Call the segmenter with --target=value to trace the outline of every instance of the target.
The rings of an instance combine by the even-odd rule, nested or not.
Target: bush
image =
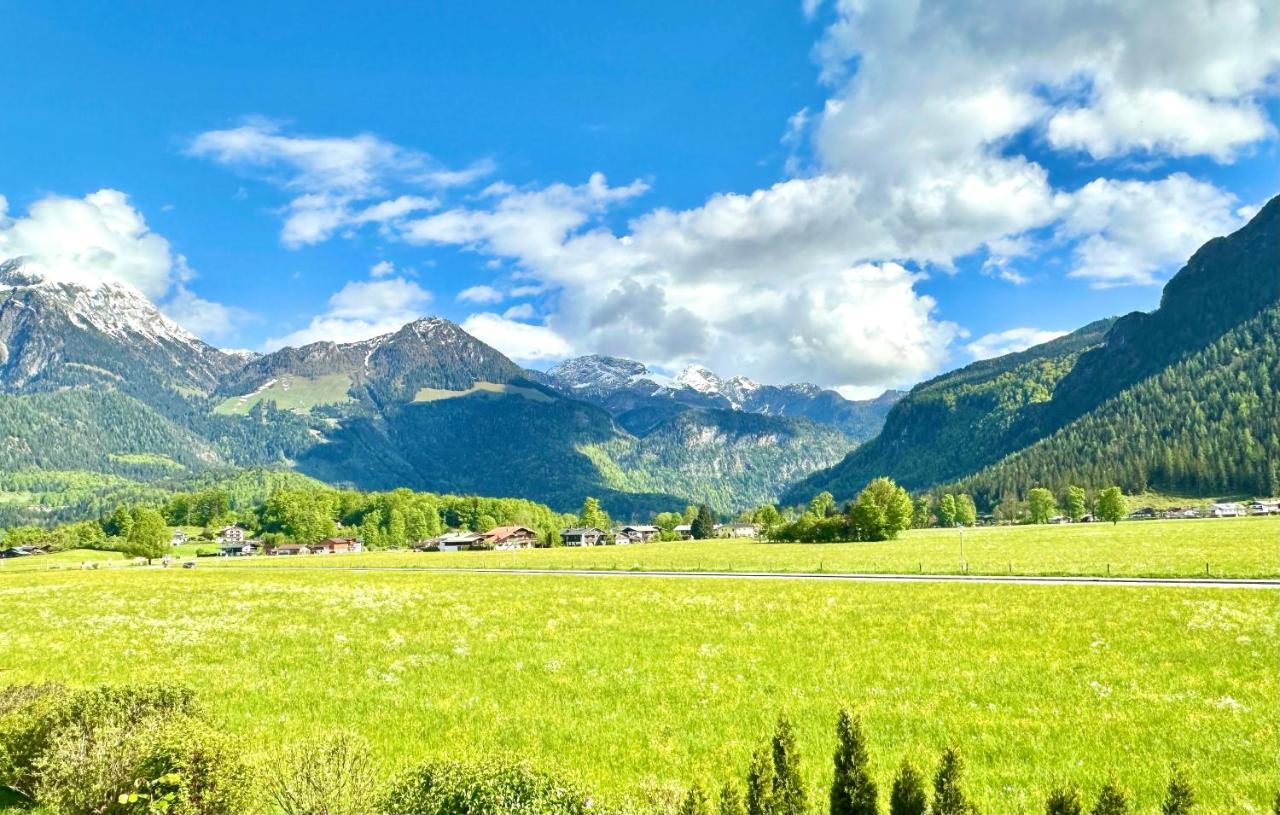
[[[923,777],[908,761],[904,760],[894,779],[891,790],[889,811],[890,815],[924,815],[927,808],[927,800]]]
[[[1079,791],[1073,784],[1054,788],[1046,801],[1046,815],[1082,815],[1083,807]]]
[[[148,811],[162,803],[165,811],[177,815],[229,815],[244,809],[253,787],[231,744],[203,722],[190,690],[153,685],[69,690],[57,685],[7,687],[0,696],[0,783],[8,785],[48,811],[71,815],[85,812],[104,815]]]
[[[488,762],[471,765],[446,762],[427,765],[403,777],[382,800],[379,810],[386,815],[583,815],[591,810],[589,799],[572,787],[552,777],[519,764]]]
[[[364,815],[375,810],[374,793],[378,772],[371,747],[361,736],[349,733],[339,733],[304,742],[288,752],[301,759],[281,765],[275,776],[273,797],[285,815]]]

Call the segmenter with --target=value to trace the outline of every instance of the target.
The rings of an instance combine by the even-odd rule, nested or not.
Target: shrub
[[[1092,808],[1089,815],[1128,815],[1129,810],[1127,797],[1114,778],[1110,778],[1103,786],[1093,808]]]
[[[1046,801],[1046,815],[1082,815],[1083,807],[1079,791],[1074,785],[1064,785],[1052,790]]]
[[[289,752],[300,760],[280,764],[273,776],[273,798],[286,815],[362,815],[374,811],[374,793],[379,772],[369,743],[357,734],[341,732],[304,741]]]
[[[1165,798],[1161,808],[1162,815],[1190,815],[1195,803],[1194,791],[1181,767],[1175,765],[1171,770]]]
[[[973,810],[967,801],[960,783],[963,770],[963,763],[957,751],[949,747],[943,754],[934,781],[934,795],[932,807],[932,815],[969,815]]]
[[[490,762],[468,765],[447,762],[427,765],[402,777],[382,800],[380,810],[386,815],[555,815],[583,815],[590,810],[589,800],[572,787],[554,778],[521,765]]]
[[[731,781],[726,781],[719,792],[719,815],[746,815],[745,803],[737,785]]]
[[[678,809],[678,815],[711,815],[711,804],[708,796],[699,783],[695,782],[689,788]]]
[[[922,775],[908,762],[904,760],[894,779],[891,791],[889,811],[890,815],[924,815],[927,807],[927,799]]]
[[[190,690],[152,685],[71,690],[51,685],[6,688],[0,703],[0,780],[48,811],[72,815],[86,812],[104,815],[140,811],[162,802],[171,815],[222,815],[241,811],[253,790],[246,771],[228,741],[204,725]]]
[[[745,803],[748,815],[772,815],[774,794],[773,775],[773,765],[770,751],[767,746],[753,753],[747,776],[747,789]]]
[[[837,747],[833,758],[834,773],[830,796],[830,815],[876,815],[878,808],[877,788],[868,771],[869,757],[859,719],[846,709],[840,709],[837,725]]]
[[[778,721],[772,741],[772,752],[774,771],[772,788],[773,794],[773,815],[806,815],[807,809],[806,796],[800,769],[798,748],[793,728],[787,717],[781,716]]]

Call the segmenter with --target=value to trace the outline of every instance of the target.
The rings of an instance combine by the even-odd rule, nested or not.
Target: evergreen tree
[[[679,815],[711,815],[710,801],[706,793],[699,783],[695,781],[688,790],[677,811]]]
[[[1081,487],[1072,485],[1067,487],[1064,497],[1064,504],[1067,516],[1074,522],[1078,522],[1086,513],[1086,491]]]
[[[697,515],[692,522],[690,531],[692,538],[700,540],[713,537],[715,532],[715,519],[710,509],[705,503],[699,506]]]
[[[1029,491],[1027,498],[1032,522],[1038,524],[1047,523],[1056,511],[1056,502],[1051,491],[1043,487],[1035,487]]]
[[[748,771],[745,803],[747,815],[774,815],[774,769],[770,750],[766,747],[753,752]]]
[[[107,535],[127,539],[133,524],[133,516],[130,510],[124,506],[118,506],[104,525],[104,530]]]
[[[837,745],[833,759],[834,774],[830,795],[830,815],[878,815],[878,801],[877,788],[869,773],[869,758],[860,720],[847,709],[841,708],[837,724]]]
[[[1181,767],[1176,765],[1171,770],[1165,798],[1162,804],[1161,811],[1162,815],[1190,815],[1195,805],[1195,796],[1189,780]]]
[[[785,716],[780,715],[772,741],[773,775],[773,815],[807,815],[807,801],[800,769],[800,760],[793,726]]]
[[[1090,815],[1129,815],[1129,806],[1127,797],[1114,778],[1110,778],[1103,786],[1093,808],[1090,811]]]
[[[939,766],[934,778],[934,794],[931,811],[932,815],[971,815],[971,808],[967,801],[961,785],[961,778],[963,770],[963,762],[956,750],[949,748],[942,755]]]
[[[1083,809],[1079,791],[1074,785],[1058,786],[1052,790],[1046,801],[1046,815],[1082,815]]]
[[[1104,520],[1109,521],[1115,524],[1127,514],[1127,503],[1121,490],[1118,486],[1112,486],[1100,491],[1097,501],[1099,516]]]
[[[731,780],[725,782],[720,791],[718,805],[719,815],[747,815],[745,803],[737,785]]]
[[[895,776],[890,794],[889,815],[925,815],[927,807],[927,799],[923,777],[905,758]]]

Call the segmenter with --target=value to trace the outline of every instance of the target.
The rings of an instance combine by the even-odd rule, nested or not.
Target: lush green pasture
[[[1168,762],[1180,759],[1191,768],[1205,812],[1262,812],[1276,793],[1279,593],[1274,591],[1084,586],[873,584],[401,572],[181,569],[122,569],[0,575],[0,677],[9,682],[51,680],[85,683],[149,680],[191,683],[261,759],[287,756],[294,739],[342,726],[366,733],[387,757],[387,772],[428,757],[527,759],[581,780],[610,801],[642,802],[698,777],[709,783],[739,771],[780,710],[790,713],[797,725],[813,795],[827,782],[835,709],[844,700],[861,709],[871,736],[876,774],[885,783],[904,754],[926,767],[948,743],[960,746],[971,764],[970,786],[984,812],[1040,811],[1047,788],[1064,777],[1078,780],[1091,795],[1110,770],[1132,790],[1140,812],[1156,809]]]
[[[218,565],[300,566],[346,566],[363,565],[437,567],[574,568],[617,570],[694,570],[956,574],[966,568],[974,574],[1159,576],[1204,577],[1206,562],[1215,577],[1276,577],[1280,570],[1280,518],[1261,518],[1128,522],[1116,525],[1092,524],[976,528],[964,530],[911,530],[895,541],[880,543],[828,544],[768,544],[751,541],[697,541],[613,547],[559,548],[513,552],[461,552],[457,553],[375,552],[353,555],[223,561]]]

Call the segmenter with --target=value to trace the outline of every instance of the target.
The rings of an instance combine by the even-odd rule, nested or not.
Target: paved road
[[[1092,585],[1141,587],[1280,589],[1280,580],[1269,579],[1096,577],[1066,576],[935,575],[903,574],[742,572],[702,571],[642,571],[620,570],[481,568],[362,566],[280,566],[273,569],[280,571],[414,572],[471,573],[517,575],[542,575],[635,578],[673,578],[824,581],[845,582],[918,583],[960,583],[1038,585]],[[273,567],[226,565],[210,568],[270,571]]]

